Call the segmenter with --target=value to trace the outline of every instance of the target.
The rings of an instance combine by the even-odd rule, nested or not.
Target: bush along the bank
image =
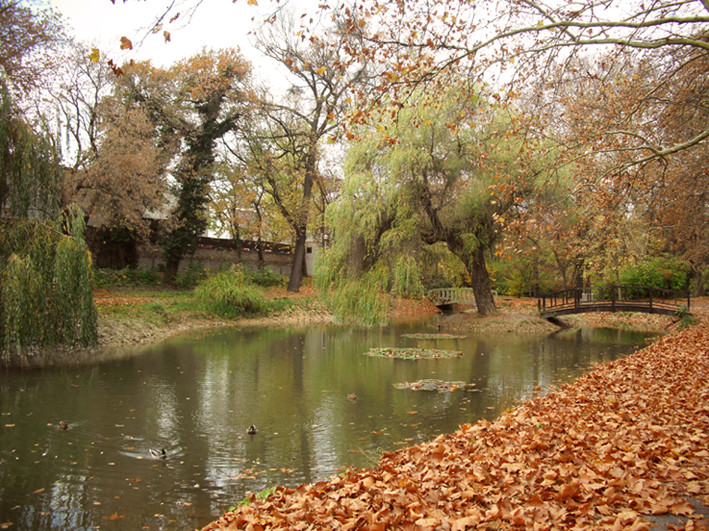
[[[287,281],[287,277],[277,274],[267,267],[264,267],[260,269],[246,269],[245,274],[250,282],[256,285],[264,287],[285,287]]]
[[[670,257],[655,257],[638,264],[624,267],[620,273],[620,284],[679,290],[686,290],[689,288],[691,268],[688,263],[678,258]]]
[[[4,220],[0,226],[0,334],[2,358],[7,362],[31,355],[37,347],[49,347],[62,344],[90,346],[97,342],[97,316],[91,289],[91,263],[90,254],[82,236],[84,228],[83,213],[76,207],[66,212],[58,221],[25,220]]]
[[[119,270],[111,269],[99,269],[94,272],[94,286],[98,288],[133,287],[154,287],[162,285],[163,279],[162,273],[152,270],[136,269],[127,267]]]
[[[242,267],[235,266],[219,273],[199,284],[195,290],[195,295],[205,306],[206,310],[220,317],[234,319],[246,314],[254,314],[262,312],[266,309],[266,301],[256,287],[249,283]]]
[[[195,264],[180,272],[176,275],[174,283],[176,288],[183,290],[191,290],[195,288],[202,282],[208,278],[210,273],[202,264]]]

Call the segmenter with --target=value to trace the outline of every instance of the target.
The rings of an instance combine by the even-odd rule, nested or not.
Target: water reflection
[[[184,528],[201,526],[246,495],[277,484],[296,485],[323,479],[347,466],[363,467],[374,464],[382,453],[457,429],[459,424],[497,416],[503,410],[531,397],[535,388],[568,381],[594,363],[616,358],[643,344],[645,335],[614,330],[573,330],[547,337],[501,336],[438,340],[417,340],[401,336],[406,333],[435,331],[425,324],[410,324],[380,329],[366,329],[314,327],[300,330],[220,330],[186,339],[170,341],[129,359],[88,367],[0,375],[0,523],[12,522],[19,528]],[[415,361],[369,358],[361,353],[374,346],[413,346],[461,350],[465,354],[458,359]],[[393,384],[427,378],[473,382],[475,391],[415,392],[394,389]],[[150,448],[166,449],[168,459],[152,459]],[[257,436],[245,433],[251,423],[259,428]],[[70,424],[66,431],[56,428],[61,419]]]

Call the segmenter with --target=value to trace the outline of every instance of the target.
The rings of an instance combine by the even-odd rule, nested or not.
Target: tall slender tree
[[[334,31],[328,30],[319,39],[306,42],[298,35],[292,20],[283,19],[261,35],[258,46],[268,56],[286,67],[292,81],[287,97],[266,102],[262,107],[265,117],[266,134],[272,156],[288,161],[289,174],[264,172],[267,192],[293,231],[294,241],[294,255],[288,287],[289,291],[299,291],[305,269],[306,242],[314,193],[322,179],[320,168],[322,142],[337,132],[348,105],[348,99],[352,86],[362,81],[365,74],[365,67],[352,69],[342,59],[348,38],[338,38]]]

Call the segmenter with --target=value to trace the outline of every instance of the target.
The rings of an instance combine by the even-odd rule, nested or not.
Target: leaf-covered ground
[[[571,384],[538,397],[491,422],[485,421],[463,426],[455,433],[386,455],[376,468],[351,472],[342,477],[294,489],[279,487],[268,499],[255,501],[228,513],[203,529],[453,529],[649,529],[654,519],[664,527],[679,525],[689,529],[706,529],[706,520],[695,512],[694,505],[706,514],[709,503],[709,326],[703,325],[664,337],[632,356],[600,366]],[[672,515],[684,517],[681,524],[668,523]]]

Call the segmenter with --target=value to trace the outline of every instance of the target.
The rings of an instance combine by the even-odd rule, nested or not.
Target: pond
[[[277,485],[295,486],[324,479],[349,467],[367,467],[376,464],[381,454],[453,431],[461,424],[494,417],[554,384],[568,382],[597,362],[610,361],[644,345],[646,334],[604,329],[569,330],[550,336],[495,335],[448,339],[416,339],[405,334],[436,332],[436,321],[400,324],[374,330],[319,325],[300,329],[221,329],[168,341],[121,360],[90,366],[0,374],[0,526],[11,523],[17,528],[185,529],[204,526],[247,495]],[[369,348],[390,346],[461,350],[464,355],[449,359],[416,360],[382,359],[363,355]],[[471,388],[428,392],[396,389],[393,385],[428,378],[469,383]],[[150,449],[166,449],[167,460],[152,458]],[[259,430],[254,436],[246,433],[251,423]],[[68,429],[57,428],[62,420]]]

